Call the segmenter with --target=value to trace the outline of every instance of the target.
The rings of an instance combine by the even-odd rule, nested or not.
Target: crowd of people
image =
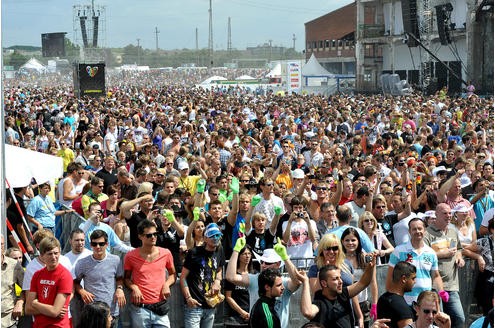
[[[485,317],[493,310],[493,230],[494,206],[493,99],[475,96],[451,97],[444,91],[432,96],[336,95],[327,97],[320,95],[258,93],[242,87],[214,87],[209,90],[188,86],[188,72],[166,78],[167,72],[141,72],[110,79],[105,97],[76,99],[66,81],[50,88],[26,79],[17,85],[11,81],[4,92],[5,143],[62,158],[64,175],[56,181],[32,181],[30,185],[7,191],[9,233],[2,245],[2,327],[176,327],[169,319],[171,292],[182,292],[185,328],[213,327],[219,303],[225,302],[223,317],[225,327],[290,327],[289,303],[300,288],[300,312],[309,322],[304,327],[387,328],[464,327],[468,319],[460,301],[458,271],[469,257],[477,271],[476,299]],[[64,255],[55,222],[78,215],[85,221],[70,233],[70,251]],[[388,265],[386,281],[377,280],[376,265]],[[379,296],[378,285],[385,286],[386,292]]]

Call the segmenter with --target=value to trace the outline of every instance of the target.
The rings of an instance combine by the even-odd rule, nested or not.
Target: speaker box
[[[452,4],[448,3],[444,4],[435,6],[437,21],[437,26],[439,38],[442,45],[447,45],[451,43],[451,41],[449,29],[450,13],[453,9]]]
[[[403,22],[404,28],[404,32],[414,35],[419,41],[420,38],[417,14],[417,7],[416,0],[401,0],[402,12]],[[417,41],[410,37],[409,37],[407,41],[408,47],[416,47],[419,45]]]
[[[409,83],[410,84],[414,86],[418,86],[419,84],[419,70],[409,70],[408,73],[408,79],[407,79]]]
[[[65,57],[66,53],[65,52],[65,31],[60,33],[47,33],[41,34],[42,54],[43,57]]]
[[[435,62],[435,76],[437,80],[437,87],[439,90],[448,85],[447,76],[447,68],[443,65],[437,62],[436,64]]]
[[[461,93],[462,91],[462,82],[460,78],[455,77],[449,70],[448,77],[449,92],[456,93]],[[448,63],[450,68],[454,71],[457,76],[462,77],[462,69],[461,62],[459,61],[452,61]]]
[[[90,96],[94,97],[105,96],[105,63],[97,63],[93,64],[89,63],[80,63],[74,65],[74,90],[77,97]]]

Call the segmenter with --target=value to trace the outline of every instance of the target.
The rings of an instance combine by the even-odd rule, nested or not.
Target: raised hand
[[[256,195],[252,197],[251,202],[251,206],[254,207],[260,203],[261,201],[261,196],[257,195]]]
[[[282,244],[280,239],[278,236],[277,241],[277,242],[273,247],[276,253],[281,257],[282,261],[285,261],[289,259],[289,256],[288,256],[286,247]]]

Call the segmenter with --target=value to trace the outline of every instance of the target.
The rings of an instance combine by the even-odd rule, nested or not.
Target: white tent
[[[203,84],[210,84],[215,82],[216,81],[223,81],[228,80],[224,77],[218,76],[214,76],[210,77],[202,82],[200,83]]]
[[[281,63],[277,63],[275,67],[267,74],[266,73],[265,77],[272,78],[277,77],[281,77],[282,73],[282,67]]]
[[[36,59],[34,58],[30,58],[25,64],[20,67],[20,69],[30,70],[34,70],[38,72],[38,73],[42,73],[47,72],[47,68]]]
[[[253,77],[248,75],[242,75],[237,78],[236,79],[237,81],[244,80],[255,80],[257,79]]]
[[[29,185],[33,176],[39,184],[40,183],[51,181],[56,178],[62,177],[63,173],[63,162],[62,158],[33,151],[22,148],[9,145],[5,145],[5,170],[6,178],[11,187],[23,187]]]
[[[302,71],[302,75],[305,76],[331,76],[334,74],[329,73],[318,61],[313,53],[307,63],[303,66]]]

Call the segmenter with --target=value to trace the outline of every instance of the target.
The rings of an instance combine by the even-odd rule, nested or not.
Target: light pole
[[[140,38],[137,38],[137,64],[139,67],[140,63]]]

